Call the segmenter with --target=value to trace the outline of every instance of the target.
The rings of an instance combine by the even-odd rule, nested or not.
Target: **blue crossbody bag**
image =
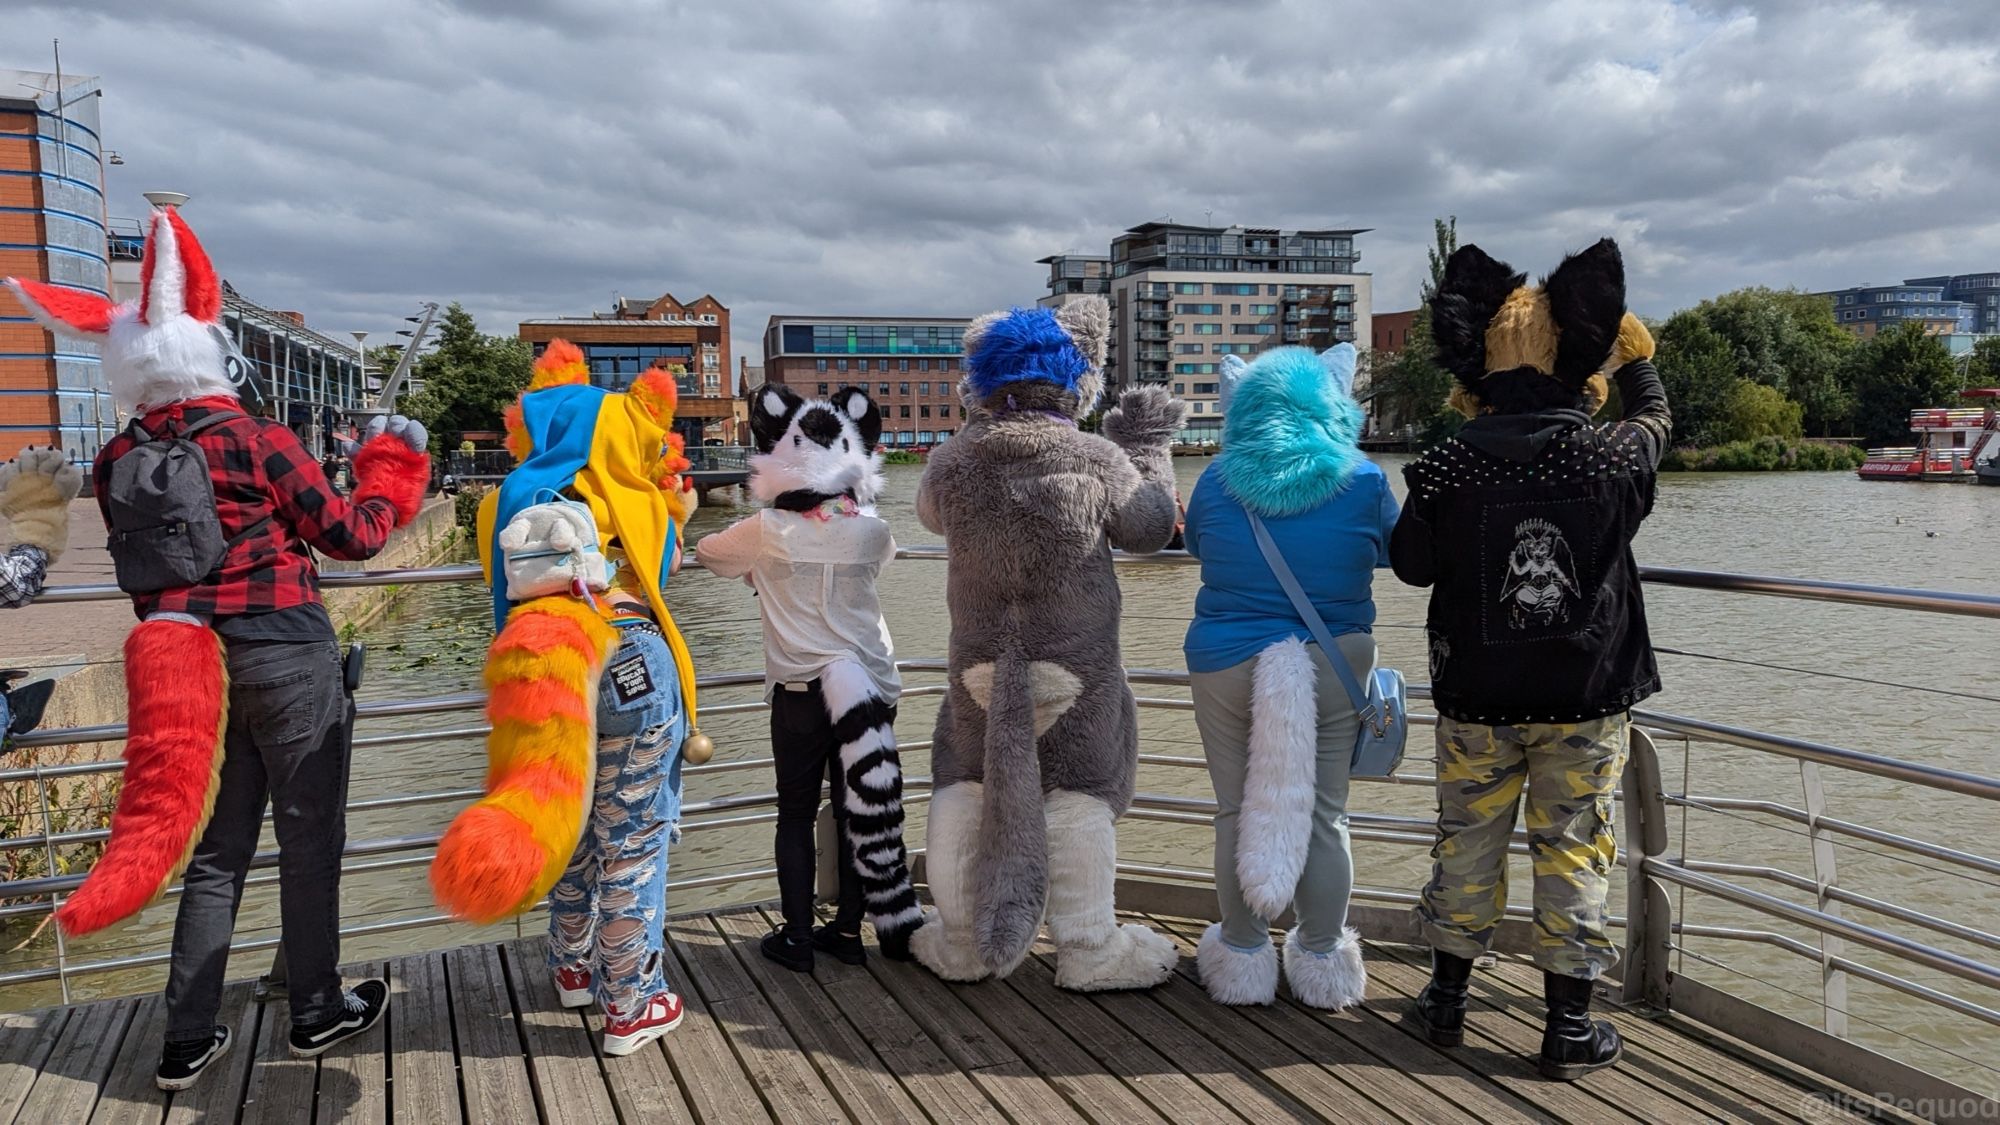
[[[1407,738],[1406,684],[1403,675],[1395,669],[1375,668],[1365,691],[1332,638],[1322,618],[1302,589],[1260,518],[1245,508],[1257,544],[1271,570],[1342,683],[1361,721],[1350,767],[1351,776],[1386,777],[1393,774],[1404,756]]]

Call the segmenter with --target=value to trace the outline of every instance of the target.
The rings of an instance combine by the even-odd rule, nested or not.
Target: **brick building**
[[[730,385],[730,311],[710,294],[685,304],[668,293],[653,301],[619,299],[610,311],[583,316],[521,321],[517,333],[539,355],[551,339],[562,338],[579,347],[589,365],[593,384],[613,391],[626,389],[640,373],[656,365],[683,367],[675,428],[690,444],[733,444],[735,391]]]
[[[0,276],[20,276],[108,295],[110,290],[104,192],[104,156],[98,135],[100,86],[97,77],[65,74],[59,96],[53,74],[0,69]],[[0,459],[10,458],[25,445],[60,445],[76,462],[87,463],[118,425],[95,348],[44,330],[10,294],[0,288]]]
[[[884,410],[882,442],[891,448],[926,449],[948,439],[964,422],[956,386],[963,372],[962,334],[970,318],[900,317],[772,316],[764,334],[764,377],[807,395],[830,393],[843,385],[863,386]]]
[[[1372,318],[1371,345],[1373,351],[1390,355],[1398,353],[1408,344],[1418,310],[1374,313]]]

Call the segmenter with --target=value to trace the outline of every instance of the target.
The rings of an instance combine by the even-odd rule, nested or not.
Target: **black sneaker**
[[[290,1050],[293,1057],[304,1058],[316,1057],[341,1042],[365,1032],[374,1026],[386,1011],[388,1000],[388,986],[384,980],[370,979],[344,991],[341,1008],[331,1017],[314,1025],[293,1024],[290,1034]]]
[[[840,933],[834,925],[828,924],[814,930],[811,941],[813,949],[829,954],[846,965],[857,966],[865,964],[867,954],[859,934],[848,935]]]
[[[195,1083],[208,1066],[226,1053],[231,1041],[231,1033],[227,1027],[216,1026],[209,1040],[184,1043],[167,1043],[164,1047],[160,1064],[156,1072],[156,1086],[163,1091],[178,1091],[187,1089]]]
[[[786,935],[782,927],[776,927],[761,942],[761,952],[766,958],[786,968],[797,972],[808,973],[812,971],[814,962],[813,942],[807,940],[793,939]]]

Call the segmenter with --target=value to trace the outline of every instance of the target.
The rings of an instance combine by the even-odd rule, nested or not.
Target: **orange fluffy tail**
[[[435,898],[455,917],[484,924],[525,912],[543,898],[560,878],[582,834],[594,772],[596,688],[604,663],[619,643],[617,631],[586,605],[561,596],[535,599],[515,608],[490,649],[485,670],[489,716],[487,796],[457,817],[443,838],[430,872]]]
[[[227,719],[228,683],[220,638],[206,627],[179,621],[144,621],[132,630],[125,644],[128,714],[126,766],[105,852],[79,889],[55,912],[59,923],[70,936],[86,934],[127,918],[158,898],[184,869],[212,813],[219,781]]]

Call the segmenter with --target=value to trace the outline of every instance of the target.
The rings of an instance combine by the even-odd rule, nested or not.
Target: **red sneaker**
[[[564,966],[554,970],[554,979],[561,1006],[566,1009],[587,1008],[593,1001],[592,978],[588,969]]]
[[[610,1018],[605,1025],[603,1050],[605,1055],[614,1057],[629,1055],[677,1027],[683,1018],[684,1010],[680,996],[671,992],[664,992],[654,996],[633,1016],[626,1018]]]

